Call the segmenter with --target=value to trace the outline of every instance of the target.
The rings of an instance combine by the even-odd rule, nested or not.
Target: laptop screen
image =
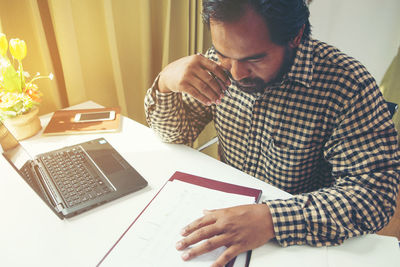
[[[5,126],[0,120],[0,145],[1,143],[0,151],[14,166],[19,171],[27,161],[32,160],[31,156],[27,152],[18,141]]]
[[[40,183],[40,182],[35,179],[33,173],[32,175],[33,170],[31,166],[32,158],[19,142],[5,126],[0,120],[0,151],[3,155],[14,168],[18,171],[20,175],[27,183],[43,200],[54,212],[54,207],[50,204],[50,201],[43,192],[43,188]],[[55,212],[58,216],[60,215]]]

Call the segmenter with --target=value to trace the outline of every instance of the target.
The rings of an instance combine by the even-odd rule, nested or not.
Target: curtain
[[[200,20],[201,0],[33,0],[20,0],[16,1],[0,0],[0,30],[7,35],[7,39],[18,38],[26,41],[29,53],[24,61],[24,69],[32,73],[40,72],[45,73],[53,72],[56,80],[50,81],[43,80],[38,83],[43,94],[43,100],[39,110],[42,114],[86,101],[91,100],[108,107],[120,106],[123,114],[145,125],[143,101],[146,90],[150,87],[158,72],[170,62],[180,57],[206,50],[210,44],[209,32]]]
[[[380,87],[384,97],[387,101],[394,102],[400,106],[400,46],[398,52],[385,74],[382,80]],[[400,113],[399,115],[400,110],[398,110],[394,116],[393,120],[396,126],[398,133],[398,138],[400,141]]]

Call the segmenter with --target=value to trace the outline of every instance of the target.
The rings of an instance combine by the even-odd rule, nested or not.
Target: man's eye
[[[252,59],[248,59],[247,62],[254,63],[255,63],[259,62],[263,60],[263,58],[256,58]]]

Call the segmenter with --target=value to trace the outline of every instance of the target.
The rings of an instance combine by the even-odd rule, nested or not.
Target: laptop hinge
[[[43,170],[38,164],[36,160],[34,166],[34,170],[37,176],[39,181],[42,185],[42,187],[44,190],[44,192],[54,208],[55,208],[57,212],[61,212],[64,208],[65,207],[60,196],[59,197],[56,191],[55,193],[54,187],[47,178],[47,175]]]

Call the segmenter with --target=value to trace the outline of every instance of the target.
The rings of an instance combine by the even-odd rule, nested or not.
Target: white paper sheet
[[[157,267],[164,266],[185,267],[189,266],[197,267],[210,266],[217,258],[222,253],[225,248],[220,248],[191,260],[186,262],[181,259],[182,252],[175,250],[176,242],[182,239],[180,232],[182,228],[196,219],[203,216],[203,209],[213,209],[224,208],[238,205],[254,203],[254,197],[232,194],[206,188],[177,180],[169,181],[125,235],[102,263],[101,266],[126,266]]]
[[[346,240],[341,246],[322,247],[312,247],[307,245],[297,246],[281,247],[276,241],[272,241],[258,248],[253,250],[250,262],[250,267],[255,266],[262,266],[266,264],[269,267],[351,267],[374,267],[379,266],[392,267],[399,266],[399,262],[400,250],[398,246],[396,238],[376,235],[367,235],[365,236],[356,237]]]

